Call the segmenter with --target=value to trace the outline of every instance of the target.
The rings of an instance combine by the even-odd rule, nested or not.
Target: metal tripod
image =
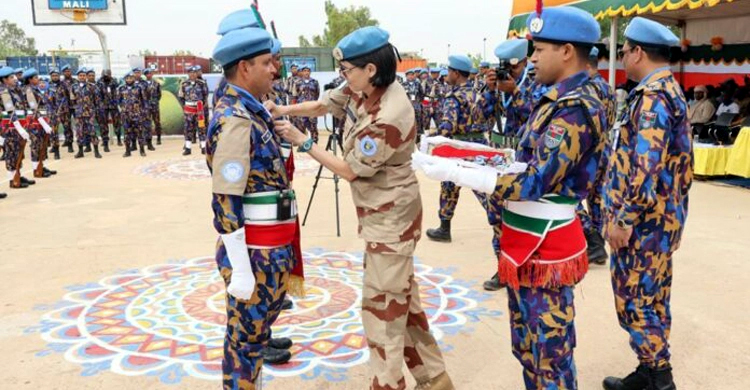
[[[334,183],[335,191],[336,222],[337,230],[337,237],[341,237],[340,228],[339,189],[339,183],[340,177],[334,173],[332,177],[322,176],[322,172],[324,168],[322,164],[321,164],[316,175],[311,194],[303,220],[302,225],[305,226],[320,179],[332,179]],[[330,135],[327,142],[325,150],[332,152],[334,156],[337,156],[339,149],[343,155],[343,149],[341,135],[342,129],[337,124],[335,120],[333,122],[333,130],[329,130],[326,118],[324,122],[327,130],[331,131]]]

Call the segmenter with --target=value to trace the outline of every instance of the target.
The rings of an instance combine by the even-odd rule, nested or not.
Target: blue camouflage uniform
[[[118,88],[118,101],[120,109],[123,128],[124,128],[126,140],[126,145],[133,146],[137,143],[142,147],[146,144],[145,133],[142,131],[144,118],[147,114],[145,110],[146,104],[146,96],[142,88],[134,82],[129,83],[127,82]],[[132,72],[125,77],[133,76]]]
[[[412,80],[407,79],[409,74],[418,74],[420,69],[412,69],[406,72],[407,78],[404,83],[404,88],[415,112],[415,121],[419,135],[423,134],[423,128],[422,123],[423,119],[422,114],[422,103],[425,93],[421,81],[416,77]]]
[[[97,82],[103,98],[104,122],[107,129],[111,123],[118,140],[118,145],[122,135],[121,120],[121,116],[118,107],[118,92],[119,84],[117,80],[112,77],[107,80],[103,75]]]
[[[292,99],[298,103],[302,103],[310,101],[316,101],[320,96],[320,86],[318,80],[311,78],[300,78],[296,84],[292,94]],[[317,117],[298,117],[298,123],[299,129],[304,132],[308,132],[312,138],[314,142],[318,143],[318,136]],[[305,69],[310,70],[308,67],[304,67],[300,70],[304,71]]]
[[[76,130],[75,128],[76,140],[79,147],[91,144],[98,145],[99,141],[95,131],[94,122],[96,118],[97,107],[99,99],[96,87],[94,84],[87,81],[73,81],[70,90],[70,96],[73,109],[73,115],[76,120]],[[86,73],[84,69],[80,69],[77,74]]]
[[[627,97],[627,109],[618,120],[613,139],[612,154],[607,172],[605,196],[606,215],[605,236],[613,229],[632,227],[632,234],[627,245],[611,254],[611,274],[617,314],[621,327],[629,333],[631,346],[643,368],[668,375],[671,383],[669,340],[671,324],[671,309],[672,255],[679,247],[688,212],[688,194],[693,178],[693,160],[692,139],[686,99],[666,62],[664,67],[655,70],[643,78]],[[656,46],[665,48],[677,45],[679,41],[667,28],[655,22],[638,17],[633,19],[624,33],[630,45]]]
[[[261,193],[290,190],[290,182],[287,176],[279,142],[273,131],[273,119],[259,100],[248,92],[230,83],[214,108],[207,135],[207,161],[213,180],[212,208],[214,212],[214,226],[218,233],[225,235],[244,229],[249,216],[244,213],[245,201]],[[270,338],[270,326],[278,316],[287,290],[290,272],[294,265],[294,252],[291,241],[287,244],[266,249],[246,248],[256,283],[250,300],[239,299],[227,293],[227,328],[224,346],[223,369],[223,388],[254,390],[260,379],[263,360],[261,352]],[[255,28],[245,28],[226,33],[219,42],[214,52],[214,58],[223,65],[270,49],[273,40],[266,31]],[[234,270],[225,241],[221,238],[217,242],[216,260],[219,271],[229,288]]]
[[[58,90],[60,87],[60,81],[58,80],[57,82],[50,80],[46,91],[45,92],[45,96],[48,106],[49,124],[52,129],[52,133],[50,136],[50,146],[54,149],[59,148],[59,136],[58,129],[60,122],[57,112],[58,104],[57,100]],[[58,69],[52,69],[50,72],[50,76],[54,74],[60,75]]]
[[[25,122],[26,114],[26,101],[15,86],[10,87],[0,82],[0,101],[2,104],[2,124],[0,127],[0,135],[4,140],[4,155],[6,168],[9,174],[15,175],[11,180],[11,188],[17,188],[21,186],[20,177],[20,172],[23,166],[24,150],[27,140],[13,127],[13,122],[17,121],[21,121]],[[2,67],[0,70],[0,77],[9,77],[13,75],[13,69],[8,67]]]

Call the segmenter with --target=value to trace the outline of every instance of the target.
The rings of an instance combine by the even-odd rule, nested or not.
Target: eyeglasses
[[[355,67],[346,68],[342,66],[339,67],[339,71],[343,76],[347,76],[347,73],[353,70],[358,67],[353,66]]]
[[[617,58],[621,60],[624,57],[625,53],[629,53],[634,51],[636,47],[632,47],[627,50],[623,49],[619,49],[617,52]]]

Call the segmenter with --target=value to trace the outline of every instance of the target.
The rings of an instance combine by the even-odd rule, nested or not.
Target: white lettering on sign
[[[85,9],[90,8],[89,1],[63,1],[63,8],[76,8],[81,9],[81,8]]]

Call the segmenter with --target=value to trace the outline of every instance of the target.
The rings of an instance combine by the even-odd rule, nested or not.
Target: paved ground
[[[214,389],[220,384],[215,380],[201,378],[199,365],[187,371],[174,348],[160,351],[167,364],[149,358],[142,346],[121,348],[132,356],[112,355],[106,344],[67,344],[59,340],[86,338],[80,331],[102,318],[70,310],[65,318],[59,318],[77,291],[99,291],[80,299],[94,299],[103,291],[100,282],[113,275],[140,275],[147,267],[171,262],[182,267],[187,259],[212,256],[216,236],[211,224],[210,187],[201,170],[200,156],[179,157],[180,141],[171,138],[156,152],[123,160],[120,147],[100,160],[74,160],[70,154],[51,165],[61,173],[26,190],[10,190],[10,198],[0,201],[0,344],[3,389],[166,389],[173,388]],[[680,389],[745,389],[750,368],[750,336],[747,298],[750,269],[747,260],[750,232],[750,191],[697,182],[691,191],[690,215],[681,250],[675,256],[672,345],[674,372]],[[424,280],[450,281],[437,302],[451,302],[450,295],[461,291],[470,310],[453,313],[466,324],[446,329],[441,340],[450,372],[458,389],[521,389],[520,367],[510,353],[506,293],[482,294],[481,282],[494,273],[489,230],[475,197],[465,191],[454,219],[453,245],[421,241],[416,254],[428,270]],[[578,346],[575,353],[581,389],[598,389],[604,375],[628,373],[637,363],[615,318],[608,268],[593,268],[576,290]],[[342,237],[336,238],[333,183],[325,180],[320,186],[308,224],[303,230],[304,249],[319,248],[356,255],[363,246],[356,236],[356,221],[347,183],[341,185]],[[291,377],[277,377],[268,382],[268,388],[327,389],[366,389],[368,370],[366,364],[349,363],[336,367],[323,365]],[[149,304],[148,296],[169,295],[171,288],[194,292],[190,286],[209,286],[208,282],[184,287],[179,276],[167,276],[159,291],[141,290],[144,295],[132,301],[127,293],[110,299],[109,304],[130,310],[127,318],[112,316],[109,330],[119,337],[136,331],[117,324],[139,316],[137,306]],[[426,227],[437,225],[438,184],[423,178],[421,182]],[[314,164],[301,160],[302,171],[294,183],[304,206],[312,188]],[[186,310],[184,300],[165,301],[162,313],[170,313],[169,305]],[[177,316],[185,327],[200,326],[201,322]],[[135,323],[145,329],[159,327],[142,318]],[[339,273],[351,278],[349,285],[357,286],[357,272]],[[450,321],[450,303],[444,317],[432,320]],[[212,277],[209,261],[201,276]],[[222,302],[217,294],[206,301]],[[65,329],[64,335],[54,335],[56,329]],[[200,272],[196,266],[185,272]],[[98,340],[115,340],[112,335]],[[67,321],[70,327],[56,327]]]

